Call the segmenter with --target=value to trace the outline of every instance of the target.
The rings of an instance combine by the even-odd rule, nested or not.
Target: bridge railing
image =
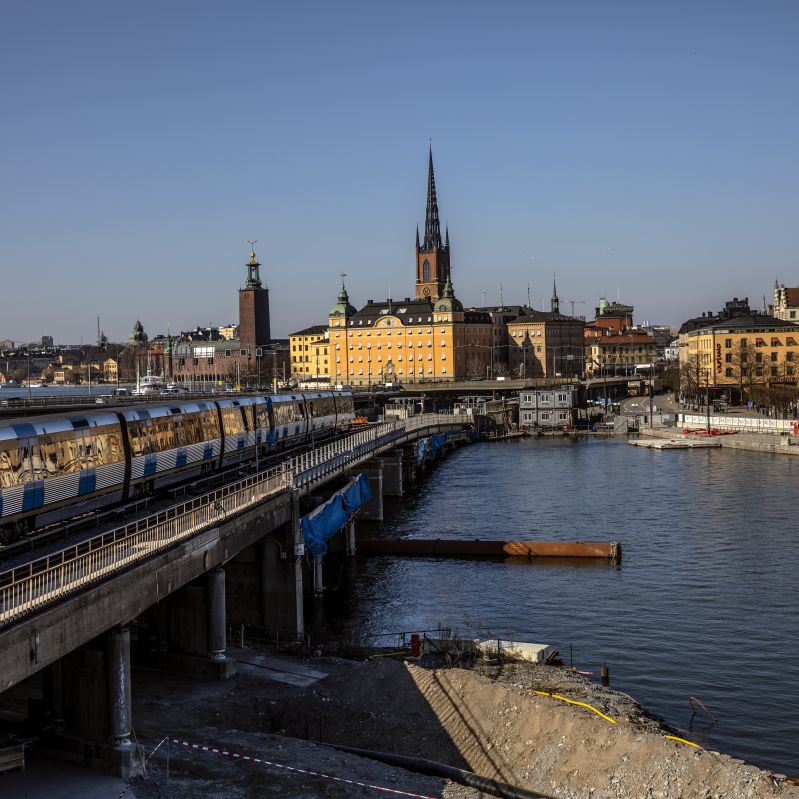
[[[174,545],[268,498],[364,460],[414,429],[440,424],[451,418],[438,415],[426,415],[406,420],[385,422],[334,441],[297,456],[275,468],[227,485],[201,496],[25,564],[0,573],[0,627],[12,622],[25,615],[107,577]]]

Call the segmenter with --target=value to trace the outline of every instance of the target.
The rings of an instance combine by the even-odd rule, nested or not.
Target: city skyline
[[[424,220],[428,138],[433,140],[439,204],[452,239],[452,277],[456,294],[466,305],[498,304],[502,284],[505,303],[526,303],[530,283],[533,307],[548,303],[554,271],[563,308],[589,318],[601,295],[633,304],[637,319],[677,325],[736,296],[769,301],[774,280],[797,284],[792,213],[795,205],[797,112],[788,101],[799,59],[793,46],[799,11],[781,3],[648,9],[628,4],[541,9],[508,2],[489,15],[482,6],[465,4],[378,9],[354,3],[343,9],[310,4],[297,8],[202,4],[119,8],[10,5],[0,59],[15,80],[6,87],[4,235],[0,240],[5,295],[28,300],[6,304],[0,337],[29,342],[46,333],[70,343],[93,340],[98,313],[111,340],[126,340],[137,317],[151,335],[238,320],[235,289],[245,283],[248,239],[258,239],[257,252],[273,301],[274,336],[325,320],[345,271],[353,302],[414,295],[414,228]]]

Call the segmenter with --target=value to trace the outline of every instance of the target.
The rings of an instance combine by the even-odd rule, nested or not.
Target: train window
[[[139,457],[146,455],[151,451],[147,426],[149,421],[143,420],[137,420],[129,423],[129,434],[132,456]]]
[[[37,439],[36,443],[31,446],[31,459],[32,475],[34,480],[42,480],[45,476],[45,471],[41,448],[39,441]]]
[[[257,428],[263,429],[267,429],[270,427],[267,407],[266,404],[261,404],[254,407],[257,423]]]
[[[112,426],[102,428],[96,428],[93,432],[92,441],[95,459],[95,466],[99,467],[116,463],[123,460],[123,452],[120,443],[119,430]]]
[[[201,422],[203,435],[202,440],[205,441],[210,441],[219,438],[219,421],[215,409],[202,412],[201,417]]]
[[[18,485],[19,459],[18,452],[15,441],[8,442],[15,448],[4,449],[0,449],[0,488],[9,488]]]
[[[234,435],[245,431],[245,427],[240,408],[234,407],[222,408],[222,416],[225,435]]]
[[[91,436],[88,431],[83,434],[81,439],[78,439],[79,443],[82,443],[83,452],[81,468],[91,469],[95,467],[95,458],[94,443]]]
[[[174,448],[174,432],[172,427],[171,420],[167,417],[159,417],[152,420],[148,423],[149,431],[150,451],[154,453],[162,452]]]

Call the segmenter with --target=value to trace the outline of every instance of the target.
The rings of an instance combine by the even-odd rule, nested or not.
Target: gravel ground
[[[147,752],[167,734],[310,771],[427,796],[466,799],[482,795],[468,788],[339,752],[317,744],[315,740],[436,760],[562,799],[616,799],[622,797],[654,799],[799,799],[799,786],[728,756],[691,747],[664,738],[670,733],[625,694],[605,689],[563,669],[527,664],[430,669],[384,658],[364,662],[319,657],[302,663],[328,676],[304,688],[275,681],[264,670],[248,667],[226,684],[191,683],[155,672],[136,672],[135,684],[138,700],[134,712],[139,740]],[[149,762],[148,777],[132,786],[140,799],[179,799],[202,796],[230,799],[247,796],[324,797],[380,795],[380,791],[314,775],[174,746],[170,746],[170,781],[166,782],[166,749],[163,745]],[[588,709],[535,693],[536,689],[590,704],[619,723],[613,724]]]

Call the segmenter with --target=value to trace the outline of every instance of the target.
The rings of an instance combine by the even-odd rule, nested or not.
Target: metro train
[[[309,394],[273,395],[129,406],[118,409],[18,419],[0,423],[0,543],[8,543],[35,528],[37,517],[77,503],[93,507],[125,501],[148,492],[186,472],[204,473],[254,456],[256,448],[265,455],[349,428],[355,418],[353,395],[345,392],[322,392]]]

